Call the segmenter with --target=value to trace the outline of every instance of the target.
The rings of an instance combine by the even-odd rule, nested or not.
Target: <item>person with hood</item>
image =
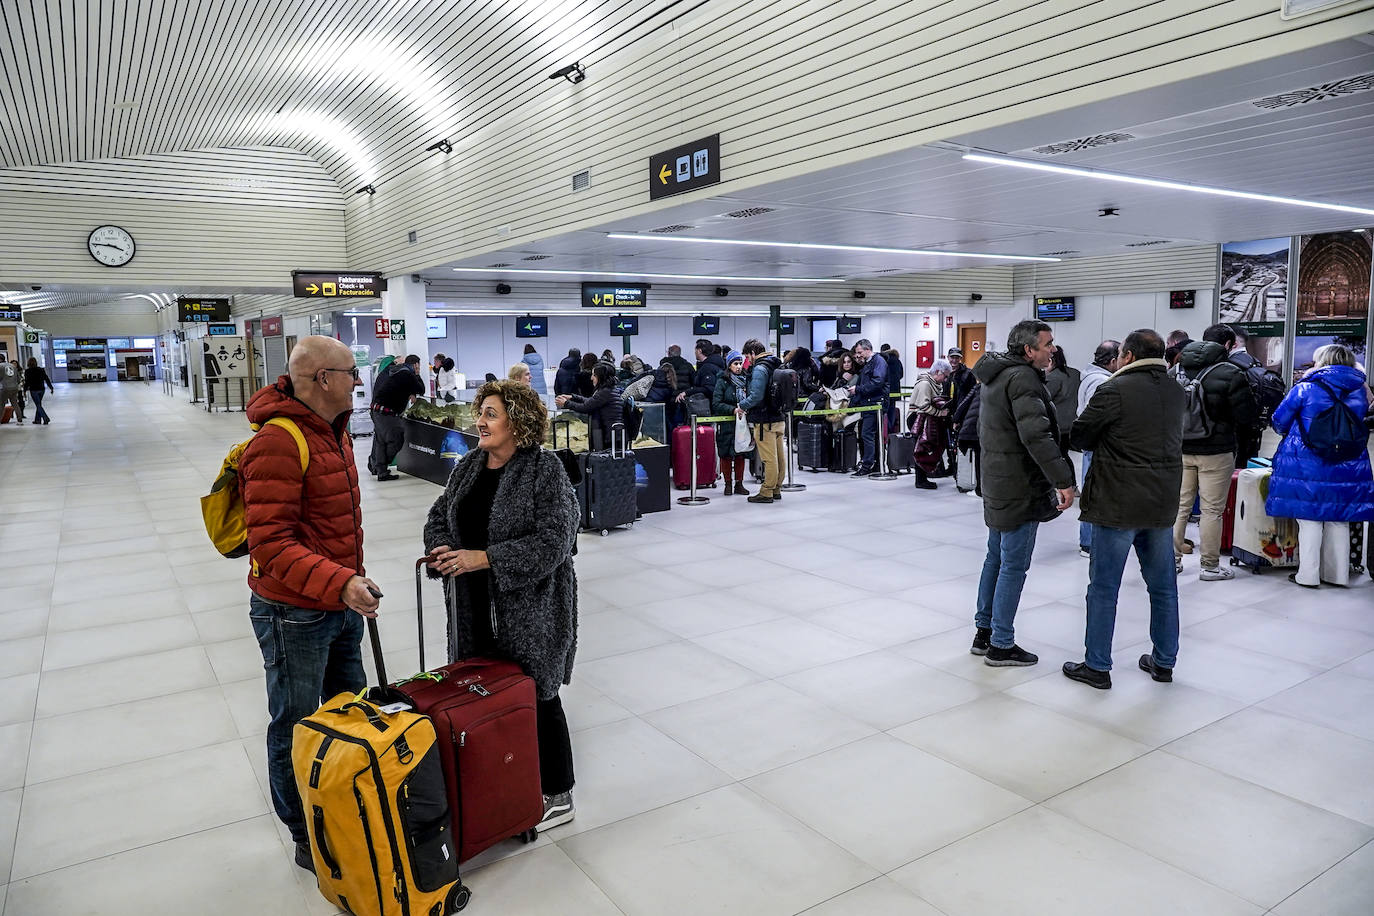
[[[1070,448],[1067,434],[1077,416],[1077,403],[1082,373],[1069,365],[1062,347],[1056,346],[1051,368],[1046,374],[1046,384],[1056,409],[1057,421],[1064,435],[1064,442],[1066,453]]]
[[[1340,403],[1354,416],[1359,434],[1366,432],[1362,422],[1368,411],[1369,396],[1366,375],[1357,368],[1353,352],[1341,344],[1328,344],[1314,353],[1314,366],[1287,394],[1273,415],[1273,428],[1284,436],[1275,454],[1265,510],[1273,518],[1296,518],[1299,531],[1299,569],[1287,578],[1303,587],[1318,588],[1322,582],[1342,587],[1349,586],[1349,522],[1374,521],[1374,479],[1367,445],[1358,454],[1340,461],[1321,455],[1312,446],[1322,447],[1325,443],[1311,441],[1311,430],[1318,416]]]
[[[1097,455],[1082,483],[1081,518],[1093,526],[1086,604],[1085,661],[1064,663],[1063,675],[1099,689],[1111,689],[1112,643],[1122,576],[1131,550],[1135,552],[1149,597],[1152,652],[1139,656],[1138,667],[1159,682],[1170,682],[1178,651],[1179,618],[1176,574],[1171,567],[1173,511],[1172,497],[1182,478],[1183,390],[1168,376],[1164,342],[1154,330],[1142,329],[1130,333],[1120,348],[1119,371],[1101,384],[1070,430],[1075,447]]]
[[[694,416],[708,416],[714,414],[711,404],[719,377],[726,372],[726,362],[717,348],[709,340],[701,339],[696,342],[695,353],[698,362],[690,384],[687,389],[678,395],[677,401]]]
[[[543,358],[537,351],[533,344],[526,343],[524,347],[524,351],[521,360],[529,366],[531,377],[531,386],[536,393],[542,396],[547,395],[547,384],[545,376],[545,364]]]
[[[628,354],[621,359],[620,363],[620,367],[617,373],[617,379],[622,382],[628,382],[642,374],[646,370],[643,362],[636,356],[632,354]]]
[[[745,396],[739,401],[735,409],[736,416],[745,418],[751,427],[763,468],[764,480],[758,493],[748,498],[749,503],[768,504],[781,499],[780,487],[786,471],[786,453],[783,443],[785,406],[772,403],[770,392],[772,374],[781,364],[780,358],[768,351],[763,341],[752,338],[745,342],[742,355],[751,361],[750,377]]]
[[[1233,580],[1234,572],[1219,563],[1223,513],[1229,494],[1235,456],[1237,431],[1255,424],[1258,411],[1245,371],[1227,360],[1235,335],[1225,324],[1216,324],[1205,330],[1202,341],[1190,342],[1183,347],[1174,371],[1180,384],[1199,379],[1204,409],[1211,431],[1206,437],[1183,440],[1183,477],[1174,532],[1174,547],[1177,571],[1181,572],[1187,526],[1195,497],[1200,500],[1201,581]]]
[[[560,363],[555,376],[554,387],[554,395],[574,394],[578,393],[577,380],[582,358],[582,354],[579,348],[570,348],[566,357]]]
[[[840,367],[841,357],[849,353],[839,339],[826,341],[826,349],[822,355],[820,361],[821,366],[820,375],[821,386],[830,389],[838,386],[837,377]]]
[[[1061,448],[1061,435],[1043,375],[1053,360],[1053,333],[1049,324],[1035,319],[1017,323],[1009,332],[1007,353],[986,353],[973,370],[982,387],[978,436],[982,453],[983,509],[988,532],[987,551],[978,588],[974,638],[970,652],[984,656],[989,667],[1036,665],[1039,657],[1020,648],[1014,641],[1014,620],[1034,548],[1039,523],[1055,519],[1074,502],[1074,473]]]
[[[612,448],[612,428],[623,420],[623,400],[616,386],[617,378],[609,366],[599,363],[591,370],[596,387],[592,397],[583,397],[579,395],[560,395],[555,398],[556,405],[587,415],[590,449],[596,451]]]
[[[1077,414],[1082,414],[1098,387],[1109,378],[1119,368],[1120,342],[1113,340],[1103,340],[1094,352],[1093,363],[1082,373],[1078,391]],[[1080,556],[1086,558],[1090,556],[1091,542],[1091,524],[1080,520],[1079,533]],[[1085,480],[1091,464],[1092,456],[1091,450],[1083,450],[1080,479]]]
[[[711,410],[712,415],[724,416],[736,413],[741,401],[747,396],[749,378],[744,372],[744,355],[738,351],[731,351],[725,361],[726,371],[717,375],[713,392]],[[728,423],[717,426],[716,444],[724,479],[724,495],[751,496],[750,492],[744,486],[745,467],[754,454],[754,448],[739,452],[735,447],[733,428]]]
[[[797,375],[798,397],[808,397],[820,389],[820,380],[815,370],[815,362],[809,349],[800,345],[791,351],[786,362],[787,367],[795,371]]]
[[[981,451],[978,438],[978,425],[981,408],[981,385],[975,385],[972,391],[956,409],[952,417],[952,427],[958,450],[963,453],[960,460],[973,460],[974,488],[971,492],[977,496],[982,497],[981,476]]]
[[[853,351],[860,364],[858,379],[849,387],[850,407],[877,405],[886,407],[888,386],[886,362],[881,355],[875,353],[869,340],[861,339],[855,343]],[[863,412],[860,421],[860,437],[862,445],[862,455],[859,466],[851,476],[860,477],[868,476],[877,470],[877,448],[885,447],[885,443],[878,442],[878,416],[876,412]]]
[[[583,355],[580,362],[576,380],[576,393],[584,397],[589,397],[595,392],[595,386],[591,373],[592,368],[600,361],[594,353],[589,352]]]
[[[365,617],[375,617],[381,592],[364,571],[360,489],[348,424],[359,374],[352,351],[331,337],[308,336],[293,347],[286,375],[254,394],[247,405],[247,419],[260,429],[243,450],[238,469],[249,553],[250,620],[263,657],[270,719],[266,734],[268,780],[273,807],[293,838],[296,865],[314,871],[307,828],[292,764],[293,729],[300,719],[315,712],[323,701],[342,693],[356,693],[368,685],[360,651]],[[302,472],[301,449],[290,429],[268,421],[287,420],[303,439],[308,457]],[[413,376],[423,387],[417,360]]]

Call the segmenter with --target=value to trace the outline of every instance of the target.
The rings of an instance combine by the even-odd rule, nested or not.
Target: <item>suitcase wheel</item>
[[[532,828],[517,835],[517,837],[522,843],[526,844],[533,843],[538,837],[538,828]]]
[[[601,537],[605,537],[609,534],[607,529],[600,529],[599,534]]]
[[[450,892],[448,900],[448,914],[456,913],[464,909],[470,901],[471,897],[471,891],[464,885],[458,882]]]

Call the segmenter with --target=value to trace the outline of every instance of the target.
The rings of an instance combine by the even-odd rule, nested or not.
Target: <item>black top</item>
[[[405,411],[412,396],[425,394],[426,390],[425,383],[418,374],[402,364],[390,368],[388,372],[376,385],[373,392],[372,403],[398,414]]]
[[[489,524],[492,510],[504,467],[495,469],[482,467],[471,489],[459,503],[458,516],[462,519],[459,548],[470,550],[485,550],[489,545]],[[489,583],[490,571],[484,570],[457,577],[456,585],[467,589],[470,607],[474,609],[475,640],[480,654],[494,645],[490,614],[481,612],[492,607]]]
[[[41,392],[45,385],[50,391],[54,390],[50,379],[43,367],[29,367],[24,370],[24,388],[31,392]]]

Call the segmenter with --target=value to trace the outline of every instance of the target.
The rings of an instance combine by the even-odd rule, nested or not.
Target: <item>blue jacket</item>
[[[545,364],[540,353],[525,353],[520,360],[530,367],[531,377],[531,388],[540,395],[547,395],[547,385],[545,377]]]
[[[887,369],[886,359],[875,352],[860,368],[856,384],[855,396],[851,398],[849,406],[855,407],[879,404],[885,401],[888,392]]]
[[[1309,449],[1301,431],[1324,409],[1332,405],[1332,398],[1319,385],[1299,383],[1294,385],[1273,415],[1273,426],[1284,438],[1275,454],[1265,510],[1271,517],[1340,522],[1374,520],[1374,483],[1368,449],[1357,457],[1341,463],[1328,463]],[[1342,395],[1342,400],[1363,421],[1369,406],[1364,388],[1365,375],[1353,367],[1327,366],[1308,373],[1307,378],[1319,378]]]

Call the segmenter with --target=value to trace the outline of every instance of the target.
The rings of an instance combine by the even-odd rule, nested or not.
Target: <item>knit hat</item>
[[[726,360],[727,365],[735,361],[744,361],[744,356],[739,350],[731,350],[728,354]]]

